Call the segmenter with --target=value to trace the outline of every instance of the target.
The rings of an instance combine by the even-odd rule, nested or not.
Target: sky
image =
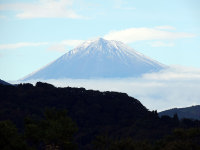
[[[200,37],[200,0],[170,0],[166,1],[154,0],[149,1],[145,0],[67,0],[0,0],[0,78],[7,81],[17,80],[53,61],[85,40],[101,37],[110,40],[118,40],[123,42],[138,51],[166,65],[181,65],[189,67],[195,67],[200,68],[200,43],[199,45]]]
[[[84,41],[100,37],[110,40],[117,40],[123,42],[137,51],[170,67],[167,69],[156,73],[146,74],[139,78],[92,80],[75,80],[70,79],[45,81],[58,86],[67,86],[84,87],[88,89],[120,91],[128,93],[129,95],[139,99],[145,106],[151,110],[162,110],[175,107],[182,107],[200,104],[200,58],[199,60],[200,52],[200,0],[169,0],[165,1],[157,0],[63,0],[0,0],[0,79],[14,83],[17,80],[43,67],[77,46]]]

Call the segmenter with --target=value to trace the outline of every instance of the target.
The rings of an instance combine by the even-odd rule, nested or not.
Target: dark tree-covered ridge
[[[39,120],[44,117],[42,114],[46,108],[54,108],[62,110],[67,110],[68,114],[77,125],[79,129],[75,137],[75,138],[80,148],[90,149],[91,141],[97,136],[106,134],[110,137],[131,137],[136,140],[142,140],[146,139],[150,140],[159,139],[168,134],[175,128],[181,127],[182,128],[198,127],[200,126],[198,121],[187,120],[179,121],[178,117],[174,116],[171,118],[167,116],[159,117],[156,111],[151,112],[137,100],[124,93],[114,92],[102,92],[91,90],[86,90],[83,88],[73,88],[69,87],[63,88],[57,88],[52,85],[45,83],[39,82],[34,86],[31,84],[21,84],[17,86],[0,85],[0,120],[12,120],[23,133],[24,127],[24,118],[29,117]]]
[[[0,79],[0,84],[5,85],[11,85],[11,84],[5,81]]]

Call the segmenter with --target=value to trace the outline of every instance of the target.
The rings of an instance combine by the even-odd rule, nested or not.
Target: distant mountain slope
[[[177,114],[180,119],[185,118],[197,119],[200,120],[200,105],[195,105],[197,106],[193,106],[184,108],[176,108],[163,111],[159,113],[159,116],[167,115],[172,117],[174,114]]]
[[[140,76],[145,73],[153,72],[158,71],[166,67],[163,65],[137,52],[133,49],[118,41],[110,41],[100,38],[94,40],[90,40],[85,42],[79,46],[72,50],[68,52],[53,62],[39,70],[25,77],[24,80],[41,79],[51,79],[74,78],[87,79],[90,78],[107,78],[130,77],[136,77]]]
[[[7,85],[11,85],[11,84],[0,79],[0,84]]]

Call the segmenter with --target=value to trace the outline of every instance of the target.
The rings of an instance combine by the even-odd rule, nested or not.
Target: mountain
[[[87,41],[82,44],[74,49],[68,52],[53,62],[49,64],[41,69],[25,77],[23,80],[40,79],[50,79],[73,78],[80,79],[97,78],[108,78],[131,77],[136,77],[140,76],[145,73],[153,72],[158,71],[166,67],[165,66],[137,52],[133,49],[127,46],[121,42],[112,40],[110,41],[100,38],[96,39]]]
[[[174,114],[177,114],[180,119],[187,118],[200,120],[200,105],[195,105],[197,106],[193,106],[184,108],[175,108],[163,111],[159,113],[159,116],[167,115],[172,117]]]
[[[0,79],[0,84],[7,85],[11,85],[11,84]]]

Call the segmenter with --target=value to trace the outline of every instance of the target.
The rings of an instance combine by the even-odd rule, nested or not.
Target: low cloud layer
[[[44,80],[42,81],[47,82],[59,87],[65,87],[69,86],[74,87],[83,87],[87,89],[91,89],[103,91],[115,91],[128,93],[131,96],[136,98],[142,102],[148,109],[153,110],[157,110],[159,111],[171,108],[178,107],[183,107],[200,104],[200,69],[185,67],[177,66],[173,66],[158,73],[145,74],[143,77],[139,78],[114,79],[92,79],[88,80],[82,79],[74,79],[52,80]],[[34,83],[37,81],[29,81]]]

